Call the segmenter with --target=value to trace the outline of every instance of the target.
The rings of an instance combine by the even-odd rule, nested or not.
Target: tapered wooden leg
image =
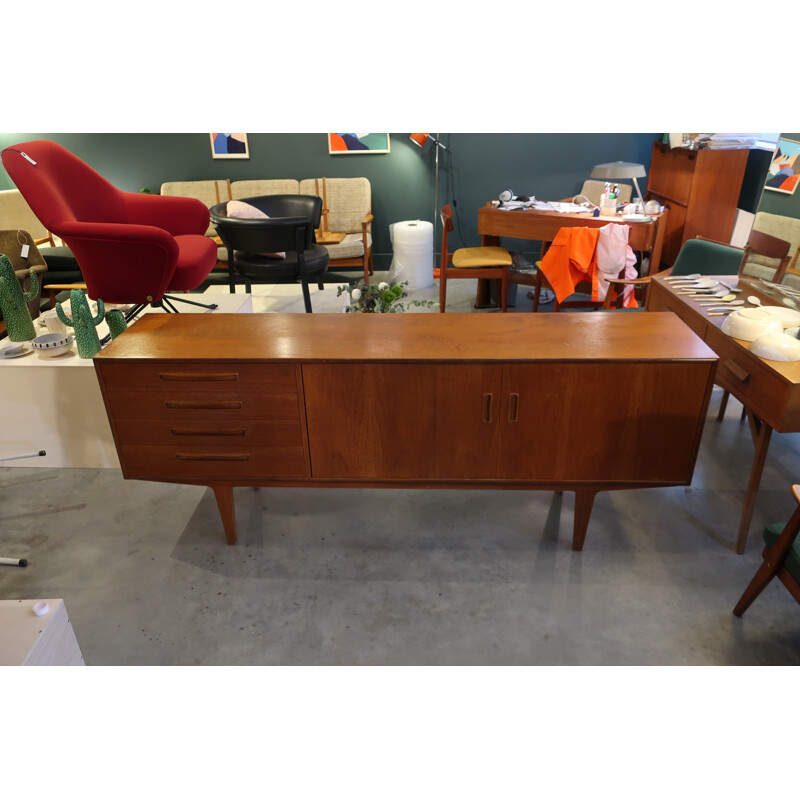
[[[772,428],[767,423],[760,419],[747,408],[747,415],[755,445],[755,452],[750,474],[748,486],[736,543],[736,553],[740,554],[744,552],[746,542],[754,509],[755,502],[758,491],[772,432]]]
[[[446,286],[447,278],[444,269],[440,269],[440,282],[439,295],[440,313],[445,313],[446,297]]]
[[[577,490],[575,493],[575,506],[572,551],[582,551],[594,500],[596,495],[596,491],[591,491]]]
[[[237,541],[237,534],[233,493],[233,487],[229,484],[216,484],[211,487],[214,492],[228,545],[235,545]]]
[[[721,400],[720,407],[718,412],[717,419],[719,421],[723,420],[725,413],[729,397],[729,393],[727,390],[723,390],[723,395]]]
[[[740,617],[771,581],[775,576],[777,572],[777,568],[765,560],[759,568],[756,574],[744,592],[734,609],[733,614]]]

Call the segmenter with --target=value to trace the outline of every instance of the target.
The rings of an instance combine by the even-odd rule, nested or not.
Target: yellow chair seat
[[[512,257],[505,248],[496,246],[487,246],[485,247],[459,248],[453,253],[452,266],[456,268],[479,268],[508,266],[512,265]]]

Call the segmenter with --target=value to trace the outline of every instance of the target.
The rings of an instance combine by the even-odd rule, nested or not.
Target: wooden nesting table
[[[572,549],[582,549],[594,497],[601,490],[690,484],[712,386],[717,356],[673,314],[608,313],[559,315],[400,314],[396,315],[146,315],[93,359],[125,478],[207,485],[214,490],[229,545],[237,541],[233,496],[234,486],[526,489],[572,490],[577,494]]]
[[[672,311],[679,317],[719,355],[720,360],[715,381],[739,400],[745,408],[755,448],[754,456],[736,543],[736,553],[744,551],[772,432],[800,432],[800,362],[786,363],[763,360],[749,351],[749,343],[731,338],[719,330],[725,317],[717,316],[712,317],[693,299],[681,294],[662,278],[653,278],[648,294],[647,311]],[[780,295],[771,293],[759,280],[724,276],[717,276],[726,283],[743,290],[740,296],[756,295],[765,305],[782,305]]]

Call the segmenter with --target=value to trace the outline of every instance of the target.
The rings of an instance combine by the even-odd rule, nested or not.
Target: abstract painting
[[[389,133],[328,133],[329,154],[341,154],[390,153]]]
[[[242,159],[249,159],[249,151],[246,133],[210,133],[212,156],[213,158]]]
[[[800,156],[800,142],[780,138],[768,171],[768,175],[765,184],[765,189],[788,194],[794,194],[800,175],[800,164],[798,160]]]

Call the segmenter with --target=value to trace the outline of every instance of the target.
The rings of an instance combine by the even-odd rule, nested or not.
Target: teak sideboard
[[[585,314],[385,314],[145,315],[94,359],[124,478],[206,485],[214,490],[228,544],[237,543],[233,488],[237,486],[376,487],[575,490],[574,550],[582,549],[594,497],[601,490],[690,484],[713,382],[716,355],[672,313],[597,313]]]

